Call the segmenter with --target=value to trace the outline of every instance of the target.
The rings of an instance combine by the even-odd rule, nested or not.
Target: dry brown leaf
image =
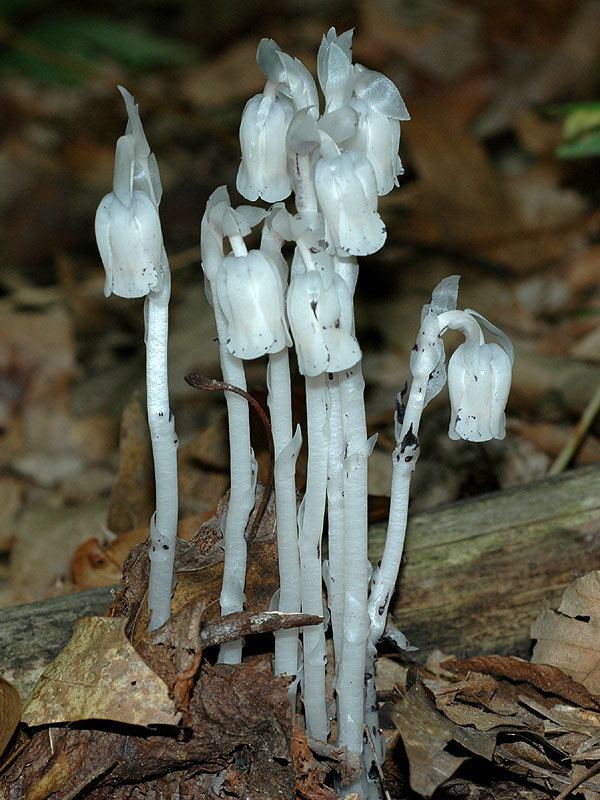
[[[103,546],[96,538],[91,538],[82,543],[73,556],[72,565],[72,578],[75,585],[80,589],[95,588],[114,585],[121,580],[123,565],[132,548],[147,540],[149,533],[148,525],[121,534],[108,544]],[[208,513],[203,515],[192,515],[179,521],[177,530],[177,534],[180,539],[188,541],[194,537],[202,524],[209,517]]]
[[[132,786],[137,786],[144,796],[194,798],[215,796],[211,788],[224,777],[227,787],[237,789],[232,796],[264,800],[293,797],[294,773],[290,751],[291,717],[286,681],[273,677],[269,657],[262,657],[236,666],[204,664],[191,696],[189,723],[184,737],[178,729],[162,730],[156,734],[146,731],[140,734],[129,726],[63,725],[31,731],[31,740],[0,775],[0,795],[27,800],[89,796],[98,799],[131,800]]]
[[[552,662],[536,663],[531,663],[516,657],[508,656],[496,656],[492,655],[468,658],[459,660],[450,659],[443,663],[443,667],[456,673],[471,672],[477,672],[501,678],[505,678],[514,682],[527,683],[547,694],[564,699],[584,708],[595,709],[600,708],[598,700],[582,685],[574,680],[556,665],[550,666]]]
[[[20,721],[22,705],[19,693],[15,687],[0,676],[0,758],[10,741]]]
[[[495,734],[470,730],[456,725],[446,718],[436,707],[422,683],[416,682],[390,713],[404,745],[410,765],[410,785],[412,789],[425,797],[430,797],[440,785],[454,774],[466,758],[449,753],[446,746],[455,739],[473,753],[490,760],[495,746]]]
[[[594,571],[577,579],[566,588],[557,611],[543,610],[531,626],[531,637],[537,640],[533,653],[532,661],[537,664],[551,664],[558,667],[589,690],[592,694],[600,694],[600,571]]]
[[[70,642],[42,675],[27,701],[23,713],[23,721],[30,726],[94,719],[103,719],[143,726],[160,725],[176,725],[180,718],[169,695],[167,686],[147,665],[139,656],[125,635],[126,620],[122,618],[86,617],[77,622]]]
[[[299,726],[294,726],[291,739],[291,753],[293,760],[296,779],[296,789],[299,800],[334,800],[339,796],[332,789],[324,786],[325,771],[315,758],[309,746],[305,732]]]

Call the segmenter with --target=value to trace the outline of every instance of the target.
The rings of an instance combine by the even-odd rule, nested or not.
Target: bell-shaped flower
[[[397,88],[386,76],[359,65],[354,66],[354,97],[351,104],[359,116],[356,134],[351,143],[351,148],[363,153],[369,160],[375,172],[378,194],[382,195],[386,194],[399,184],[397,177],[403,170],[398,154],[400,138],[400,121],[409,119],[407,109]]]
[[[95,228],[97,243],[106,273],[104,292],[107,297],[112,293],[125,298],[141,297],[160,288],[165,266],[163,240],[158,210],[152,198],[144,191],[133,188],[134,160],[134,144],[130,136],[126,135],[117,140],[113,191],[104,197],[100,203],[95,217]]]
[[[325,97],[325,112],[333,112],[349,104],[354,84],[354,72],[351,60],[351,39],[352,31],[347,32],[339,37],[331,36],[331,32],[324,36],[319,49],[317,61],[317,68],[319,81]]]
[[[342,278],[333,273],[330,283],[326,286],[321,273],[315,270],[310,270],[302,274],[297,274],[292,277],[287,300],[288,316],[296,349],[300,373],[306,376],[313,377],[325,372],[336,372],[353,367],[361,359],[361,351],[358,343],[352,332],[352,302],[350,294]]]
[[[292,188],[288,168],[286,145],[286,137],[289,125],[293,115],[293,107],[287,98],[278,96],[272,88],[269,91],[255,96],[248,101],[243,112],[239,133],[242,156],[242,160],[237,175],[236,186],[241,195],[250,200],[254,201],[260,198],[268,202],[278,202],[289,196]]]
[[[398,175],[402,174],[403,168],[398,154],[400,138],[400,123],[378,112],[371,110],[360,100],[355,100],[352,107],[358,111],[358,120],[355,134],[350,143],[351,148],[365,155],[372,166],[375,174],[378,195],[382,196],[390,192],[398,183]]]
[[[463,313],[469,316],[475,325],[473,334],[467,333],[465,342],[458,347],[450,359],[448,367],[448,383],[451,405],[451,415],[449,433],[451,439],[464,439],[470,441],[485,441],[505,438],[505,409],[510,388],[513,356],[512,345],[506,336],[475,312],[468,310]],[[494,334],[498,342],[485,343],[482,331],[475,317]],[[448,327],[459,327],[454,324]]]
[[[278,269],[266,255],[258,250],[253,250],[242,256],[228,255],[222,262],[217,273],[216,286],[218,299],[227,323],[226,347],[234,356],[244,359],[253,359],[268,353],[275,353],[292,344],[286,327],[283,288]]]
[[[363,154],[352,151],[346,151],[332,157],[322,157],[317,163],[315,169],[315,189],[326,224],[326,235],[330,248],[342,255],[367,255],[375,252],[383,246],[386,238],[385,226],[377,211],[377,185],[374,171],[370,163]]]

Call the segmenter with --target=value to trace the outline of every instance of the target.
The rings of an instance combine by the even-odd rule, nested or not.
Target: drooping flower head
[[[236,181],[236,186],[241,195],[250,200],[262,199],[268,202],[278,202],[289,196],[292,188],[287,164],[286,135],[293,113],[293,106],[288,99],[277,95],[275,87],[271,85],[270,90],[252,97],[245,106],[240,127],[240,142],[242,157]]]
[[[290,123],[295,112],[306,108],[312,116],[318,117],[318,98],[313,78],[301,62],[282,51],[274,40],[262,39],[257,50],[257,62],[267,79],[264,91],[249,100],[243,112],[240,130],[240,141],[242,158],[236,181],[237,190],[249,200],[263,199],[268,202],[278,202],[289,196],[292,188],[287,159],[286,138]]]
[[[278,352],[291,344],[286,324],[283,285],[276,265],[261,250],[251,250],[245,255],[237,256],[232,253],[225,257],[218,270],[216,285],[219,302],[228,326],[226,345],[229,351],[238,358],[247,359],[257,358],[265,354]]]
[[[448,367],[448,383],[451,405],[451,416],[448,434],[450,438],[481,442],[505,437],[505,409],[510,388],[513,358],[512,344],[506,335],[476,312],[469,309],[449,314],[446,323],[447,327],[462,330],[465,334],[465,342],[458,347],[450,359]],[[486,343],[482,327],[495,337],[496,341]]]
[[[356,149],[365,155],[373,167],[375,173],[379,195],[385,195],[398,185],[398,175],[402,173],[402,167],[398,153],[400,137],[400,122],[410,119],[406,106],[396,86],[384,75],[356,63],[354,67],[354,81],[352,107],[358,112],[358,121],[356,134],[349,147]]]
[[[301,374],[313,377],[325,372],[336,372],[353,367],[361,358],[360,347],[352,332],[352,299],[343,279],[334,273],[327,287],[320,270],[312,269],[304,273],[293,275],[288,293],[287,304],[288,314]]]
[[[95,227],[97,243],[106,273],[104,292],[107,297],[112,293],[125,298],[141,297],[160,288],[167,265],[158,210],[162,190],[155,157],[151,152],[144,133],[138,110],[131,95],[123,88],[119,87],[125,101],[128,114],[126,133],[117,141],[113,182],[113,190],[101,200],[96,214]]]
[[[383,246],[386,238],[385,226],[377,211],[377,188],[375,175],[372,166],[365,156],[360,153],[349,150],[344,152],[321,157],[315,166],[315,186],[318,199],[326,224],[326,236],[332,250],[340,255],[367,255],[375,252]]]

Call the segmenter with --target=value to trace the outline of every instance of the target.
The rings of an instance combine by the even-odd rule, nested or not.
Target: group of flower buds
[[[351,46],[352,30],[337,36],[333,27],[323,38],[318,55],[318,79],[325,98],[325,111],[321,116],[315,80],[301,63],[280,50],[273,40],[263,39],[258,48],[257,61],[267,79],[264,91],[249,100],[244,110],[240,130],[242,159],[237,178],[237,189],[248,200],[283,201],[294,190],[301,199],[305,180],[313,181],[322,220],[311,219],[312,226],[323,225],[328,252],[340,255],[367,255],[380,249],[386,238],[385,226],[377,212],[378,197],[392,190],[402,169],[398,153],[401,121],[410,118],[397,87],[385,76],[352,62]]]

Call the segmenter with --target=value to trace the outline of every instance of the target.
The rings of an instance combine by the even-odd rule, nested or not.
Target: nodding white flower
[[[363,154],[352,151],[347,151],[332,157],[322,157],[317,163],[315,169],[315,189],[326,224],[326,233],[330,248],[342,255],[367,255],[375,252],[383,246],[386,236],[385,226],[377,211],[377,185],[373,167]]]
[[[234,356],[244,359],[253,359],[268,353],[275,353],[292,344],[286,325],[282,282],[277,267],[265,254],[258,250],[253,250],[242,256],[230,254],[222,261],[217,274],[216,284],[217,294],[228,328],[226,346]]]
[[[470,441],[485,441],[505,438],[505,409],[510,388],[513,356],[512,344],[504,334],[475,312],[467,310],[463,312],[454,312],[455,316],[461,314],[469,319],[465,321],[450,320],[448,327],[462,329],[466,334],[466,341],[458,347],[450,359],[448,367],[448,383],[451,405],[451,415],[449,433],[451,439],[464,439]],[[492,332],[499,342],[485,343],[483,333],[477,319]]]
[[[323,35],[317,58],[317,74],[326,101],[326,112],[332,112],[348,105],[352,94],[354,79],[354,73],[352,65],[352,40],[353,30],[349,30],[337,36],[335,28],[330,28],[327,34]]]
[[[299,370],[305,376],[313,377],[325,372],[336,372],[353,367],[361,359],[361,351],[358,343],[352,332],[352,300],[345,283],[338,275],[333,274],[330,283],[326,286],[321,273],[312,269],[302,274],[293,275],[288,294],[287,302],[288,316],[298,358]]]
[[[239,135],[242,155],[242,159],[237,175],[236,186],[241,195],[252,201],[260,198],[268,202],[278,202],[289,196],[292,188],[288,169],[286,145],[286,137],[289,125],[293,115],[293,106],[286,98],[277,96],[274,85],[267,84],[264,93],[256,95],[248,101],[243,112]]]
[[[157,169],[145,137],[137,109],[131,96],[125,90],[121,89],[126,102],[129,118],[126,134],[117,141],[113,182],[113,191],[102,199],[97,210],[95,221],[96,240],[106,273],[104,292],[107,297],[112,293],[125,298],[145,297],[149,292],[160,288],[166,263],[159,215],[157,206],[160,199],[160,182]]]
[[[354,68],[354,96],[352,105],[359,115],[357,130],[350,146],[354,149],[364,153],[372,165],[376,175],[378,194],[383,195],[391,191],[398,183],[397,177],[403,170],[398,154],[400,138],[400,121],[410,118],[403,100],[396,86],[386,76],[357,64]]]

